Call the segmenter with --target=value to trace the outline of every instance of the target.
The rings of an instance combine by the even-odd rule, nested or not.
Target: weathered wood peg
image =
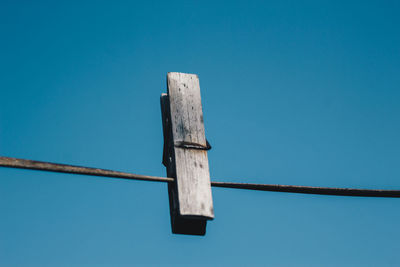
[[[193,74],[171,72],[167,74],[167,94],[161,94],[161,105],[163,126],[164,142],[163,163],[166,167],[168,177],[175,178],[175,182],[168,185],[172,233],[179,234],[204,235],[206,231],[206,226],[207,220],[212,220],[214,216],[208,159],[207,151],[210,147],[206,140],[205,133],[201,101],[199,80],[197,75]]]

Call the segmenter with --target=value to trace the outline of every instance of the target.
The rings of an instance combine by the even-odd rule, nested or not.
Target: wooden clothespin
[[[204,126],[200,92],[199,80],[197,75],[193,74],[171,72],[167,74],[167,85],[168,89],[167,94],[161,94],[161,104],[164,139],[163,163],[166,167],[168,177],[175,178],[175,182],[168,185],[169,200],[172,232],[178,234],[205,235],[207,220],[212,220],[214,216],[207,151],[210,147],[206,140]]]

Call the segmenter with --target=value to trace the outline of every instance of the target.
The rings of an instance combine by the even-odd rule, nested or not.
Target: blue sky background
[[[366,188],[400,189],[400,5],[398,1],[56,1],[15,1],[1,0],[0,5],[0,155],[112,169],[150,175],[166,176],[162,163],[162,132],[159,97],[166,89],[166,73],[170,71],[196,73],[200,77],[206,134],[213,148],[209,153],[211,180],[223,181]],[[172,235],[170,228],[167,187],[164,183],[131,181],[0,168],[0,266],[129,266],[133,265],[294,266],[400,266],[400,200],[306,195],[213,188],[215,220],[209,223],[206,237]]]

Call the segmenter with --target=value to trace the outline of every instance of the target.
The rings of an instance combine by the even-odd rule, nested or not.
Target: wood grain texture
[[[172,232],[176,234],[205,235],[206,231],[207,218],[199,217],[195,217],[193,218],[185,216],[181,216],[179,213],[179,204],[176,179],[176,169],[174,148],[174,144],[172,136],[172,131],[169,104],[169,98],[167,94],[161,94],[161,105],[163,128],[164,141],[163,162],[167,170],[167,177],[174,177],[174,182],[168,184],[168,191],[170,212],[171,226]]]
[[[191,217],[200,217],[208,219],[213,219],[214,215],[208,161],[207,151],[197,149],[183,148],[175,144],[186,143],[197,144],[205,147],[207,146],[204,127],[203,116],[201,101],[199,80],[197,75],[171,72],[167,76],[169,107],[172,139],[174,144],[172,152],[174,156],[177,193],[177,197],[179,205],[178,210],[180,216]]]

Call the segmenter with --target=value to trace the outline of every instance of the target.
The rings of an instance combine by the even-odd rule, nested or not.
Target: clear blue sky
[[[172,71],[198,74],[200,78],[206,133],[213,148],[209,153],[211,178],[222,181],[366,188],[400,189],[400,5],[398,1],[101,1],[1,1],[0,5],[0,155],[112,169],[150,175],[166,176],[162,161],[162,132],[159,97],[166,89],[166,73]],[[130,266],[134,265],[289,266],[400,266],[400,200],[306,195],[213,188],[215,220],[209,223],[206,237],[172,235],[170,229],[167,187],[162,183],[131,181],[0,168],[0,266]]]

